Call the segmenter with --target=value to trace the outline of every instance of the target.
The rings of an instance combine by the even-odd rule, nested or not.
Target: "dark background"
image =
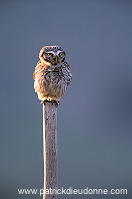
[[[67,59],[71,67],[73,75],[73,79],[66,94],[62,99],[58,109],[58,139],[59,157],[58,174],[59,188],[63,187],[67,188],[71,187],[76,188],[97,188],[116,189],[124,188],[128,189],[128,195],[93,195],[89,196],[85,195],[62,195],[58,198],[77,199],[89,198],[96,199],[108,198],[128,199],[132,198],[132,0],[64,0],[22,0],[2,0],[0,4],[0,84],[1,86],[0,95],[0,189],[1,199],[32,199],[41,198],[37,195],[18,195],[17,188],[43,188],[43,167],[42,144],[42,107],[33,88],[33,83],[32,76],[35,66],[38,61],[38,53],[42,46],[49,45],[61,45],[67,53]]]

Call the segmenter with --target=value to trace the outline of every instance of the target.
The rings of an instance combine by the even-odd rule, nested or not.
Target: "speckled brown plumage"
[[[38,95],[38,98],[43,102],[46,100],[50,101],[54,101],[54,100],[58,102],[60,99],[65,93],[67,89],[67,87],[70,83],[72,78],[72,73],[71,75],[70,67],[66,61],[65,60],[65,53],[63,49],[59,46],[44,46],[40,51],[39,56],[40,60],[35,68],[34,75],[34,88]]]

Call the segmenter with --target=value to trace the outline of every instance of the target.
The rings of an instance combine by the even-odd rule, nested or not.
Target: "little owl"
[[[35,68],[34,75],[34,88],[38,95],[38,98],[43,101],[41,102],[43,103],[46,101],[50,101],[54,102],[59,103],[60,98],[65,94],[67,87],[70,83],[72,78],[72,74],[71,73],[69,64],[65,60],[66,53],[65,52],[60,46],[44,46],[40,51],[39,56],[40,60]]]

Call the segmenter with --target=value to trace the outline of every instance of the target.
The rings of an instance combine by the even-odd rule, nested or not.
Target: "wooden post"
[[[57,189],[57,154],[58,150],[57,145],[57,107],[55,103],[49,102],[45,102],[43,105],[43,146],[44,164],[44,190],[43,199],[55,199],[58,197],[53,190]],[[46,190],[48,191],[52,190],[53,192],[50,194],[46,194]]]

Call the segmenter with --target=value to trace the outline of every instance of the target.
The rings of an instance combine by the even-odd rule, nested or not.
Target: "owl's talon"
[[[45,100],[44,100],[40,102],[40,104],[44,104],[45,102]]]
[[[46,104],[46,102],[52,102],[46,99],[40,102],[42,103],[39,104]]]
[[[57,107],[60,102],[55,100],[50,100],[46,99],[44,100],[40,103],[45,105],[47,103],[45,102],[52,103],[52,106],[54,103]]]

